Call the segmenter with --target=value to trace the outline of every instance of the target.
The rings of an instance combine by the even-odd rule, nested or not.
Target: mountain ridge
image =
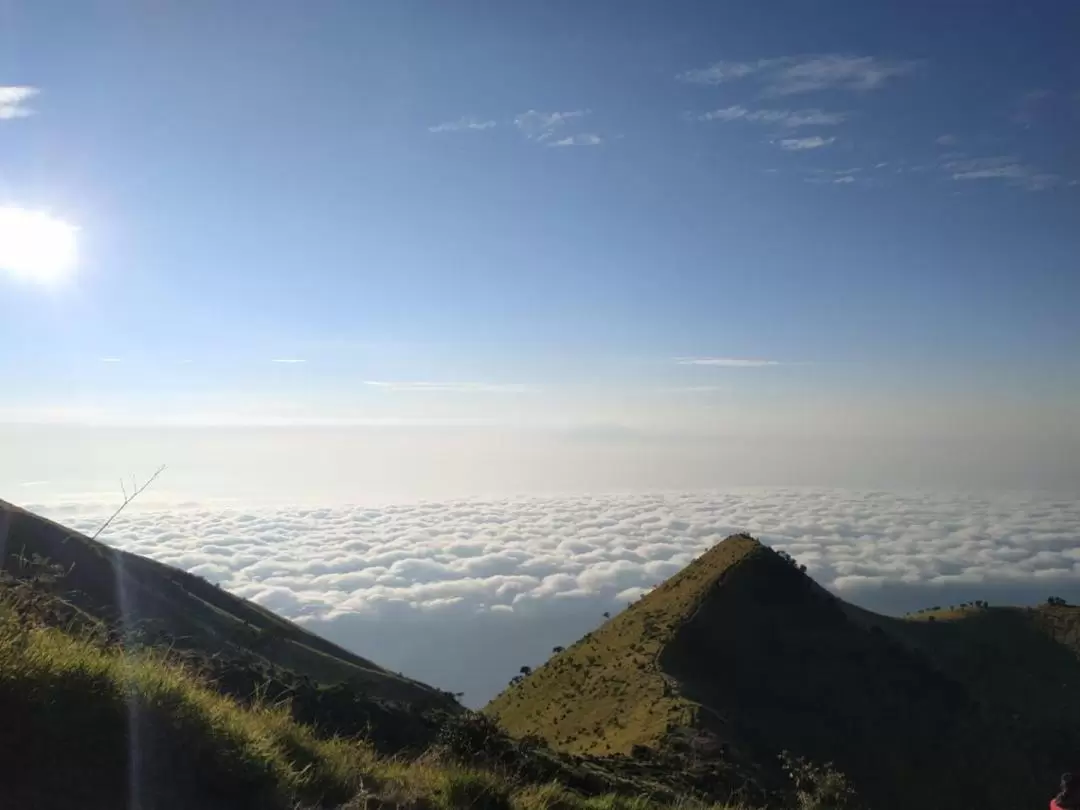
[[[210,659],[238,656],[254,665],[275,667],[326,685],[349,682],[371,698],[399,704],[446,711],[462,710],[450,694],[393,672],[316,635],[254,603],[235,596],[197,576],[141,556],[112,547],[0,499],[0,569],[13,576],[36,558],[59,568],[55,590],[72,608],[95,620],[151,643],[160,640],[176,651],[196,654]]]
[[[732,535],[637,602],[500,694],[485,710],[514,734],[537,734],[558,750],[605,753],[677,750],[725,765],[733,783],[745,778],[774,786],[784,779],[776,760],[784,750],[817,762],[834,761],[875,808],[944,807],[954,802],[978,800],[988,807],[1014,807],[1040,798],[1080,742],[1080,609],[1058,606],[1030,609],[978,607],[949,616],[902,619],[880,616],[846,603],[810,579],[794,560],[744,535]],[[1009,775],[1005,785],[994,784],[1000,775]]]

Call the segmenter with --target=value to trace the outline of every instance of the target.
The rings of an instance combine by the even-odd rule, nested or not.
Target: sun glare
[[[9,206],[0,206],[0,271],[5,271],[20,279],[43,284],[55,284],[66,278],[75,268],[77,253],[77,227],[42,212]]]

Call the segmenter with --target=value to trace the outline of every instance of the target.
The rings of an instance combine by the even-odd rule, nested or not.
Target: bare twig
[[[96,539],[127,506],[152,483],[166,469],[165,465],[161,465],[141,486],[137,486],[134,478],[132,482],[132,490],[130,496],[127,492],[121,480],[121,487],[124,498],[122,503],[96,531],[91,536],[92,540]]]

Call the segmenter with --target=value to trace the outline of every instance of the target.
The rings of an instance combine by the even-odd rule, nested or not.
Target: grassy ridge
[[[622,793],[586,795],[559,781],[539,782],[438,748],[412,758],[379,755],[366,741],[323,736],[292,718],[288,705],[243,704],[218,692],[212,683],[165,652],[148,648],[129,650],[106,643],[95,633],[47,626],[7,588],[0,588],[0,771],[5,806],[45,810],[78,807],[82,810],[127,808],[264,810],[324,807],[409,810],[723,810],[735,808],[670,797],[662,801]]]
[[[25,560],[44,559],[64,571],[57,587],[72,605],[96,620],[137,633],[149,641],[208,655],[243,657],[258,664],[282,668],[322,683],[350,683],[361,685],[368,698],[394,702],[409,709],[462,710],[448,694],[385,669],[318,636],[256,604],[233,595],[199,577],[140,556],[115,549],[0,500],[0,569],[19,577]]]
[[[761,550],[759,544],[748,536],[736,536],[710,550],[692,566],[675,575],[642,600],[550,660],[521,683],[505,690],[484,710],[514,734],[538,734],[555,747],[568,752],[597,754],[630,753],[635,745],[658,745],[670,732],[691,724],[696,706],[678,693],[662,670],[658,659],[679,628],[697,609],[709,582],[716,582],[748,556]]]
[[[1080,737],[1080,609],[1057,603],[1035,608],[972,606],[932,610],[904,619],[879,616],[843,602],[812,581],[790,557],[774,552],[742,534],[720,543],[659,588],[500,695],[486,710],[517,735],[536,734],[558,750],[593,752],[628,751],[643,759],[671,752],[718,765],[717,777],[776,791],[785,779],[776,759],[785,750],[815,762],[832,762],[852,779],[861,796],[877,809],[942,808],[965,803],[1001,810],[1041,803],[1061,772],[1075,766]]]

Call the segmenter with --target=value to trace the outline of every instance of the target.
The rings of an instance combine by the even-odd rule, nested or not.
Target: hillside
[[[331,725],[342,733],[353,733],[374,726],[380,741],[390,748],[426,744],[442,714],[463,711],[449,694],[392,672],[323,639],[253,603],[234,596],[203,579],[143,557],[114,549],[44,518],[0,501],[0,570],[17,578],[39,573],[35,561],[46,561],[62,573],[49,587],[66,612],[65,622],[77,618],[106,628],[130,642],[168,648],[214,679],[222,690],[243,699],[258,689],[267,699],[290,698],[300,719]]]
[[[244,703],[221,694],[215,684],[171,657],[168,651],[145,647],[129,650],[91,634],[50,626],[39,613],[43,599],[11,581],[0,584],[0,776],[4,806],[29,810],[279,810],[334,808],[341,810],[651,810],[732,810],[679,795],[648,779],[626,779],[592,761],[578,761],[508,740],[476,714],[450,715],[432,746],[418,756],[381,754],[367,739],[329,736],[290,717],[289,706],[259,701]]]
[[[667,582],[495,699],[486,711],[513,734],[537,734],[561,751],[648,753],[679,750],[689,757],[725,763],[730,780],[744,779],[779,785],[778,754],[785,750],[818,762],[833,761],[850,779],[873,808],[943,807],[962,802],[1002,810],[1042,802],[1059,772],[1074,766],[1080,739],[1080,660],[1077,656],[1080,609],[1062,606],[1033,609],[981,608],[901,619],[879,616],[844,603],[817,585],[791,561],[743,534],[723,541]]]
[[[714,769],[661,760],[644,763],[621,757],[579,757],[556,752],[534,740],[514,741],[482,715],[466,711],[444,693],[380,668],[195,577],[135,555],[120,552],[5,503],[0,510],[0,740],[0,776],[7,804],[29,808],[254,809],[336,807],[346,810],[467,810],[720,810],[709,801]]]

